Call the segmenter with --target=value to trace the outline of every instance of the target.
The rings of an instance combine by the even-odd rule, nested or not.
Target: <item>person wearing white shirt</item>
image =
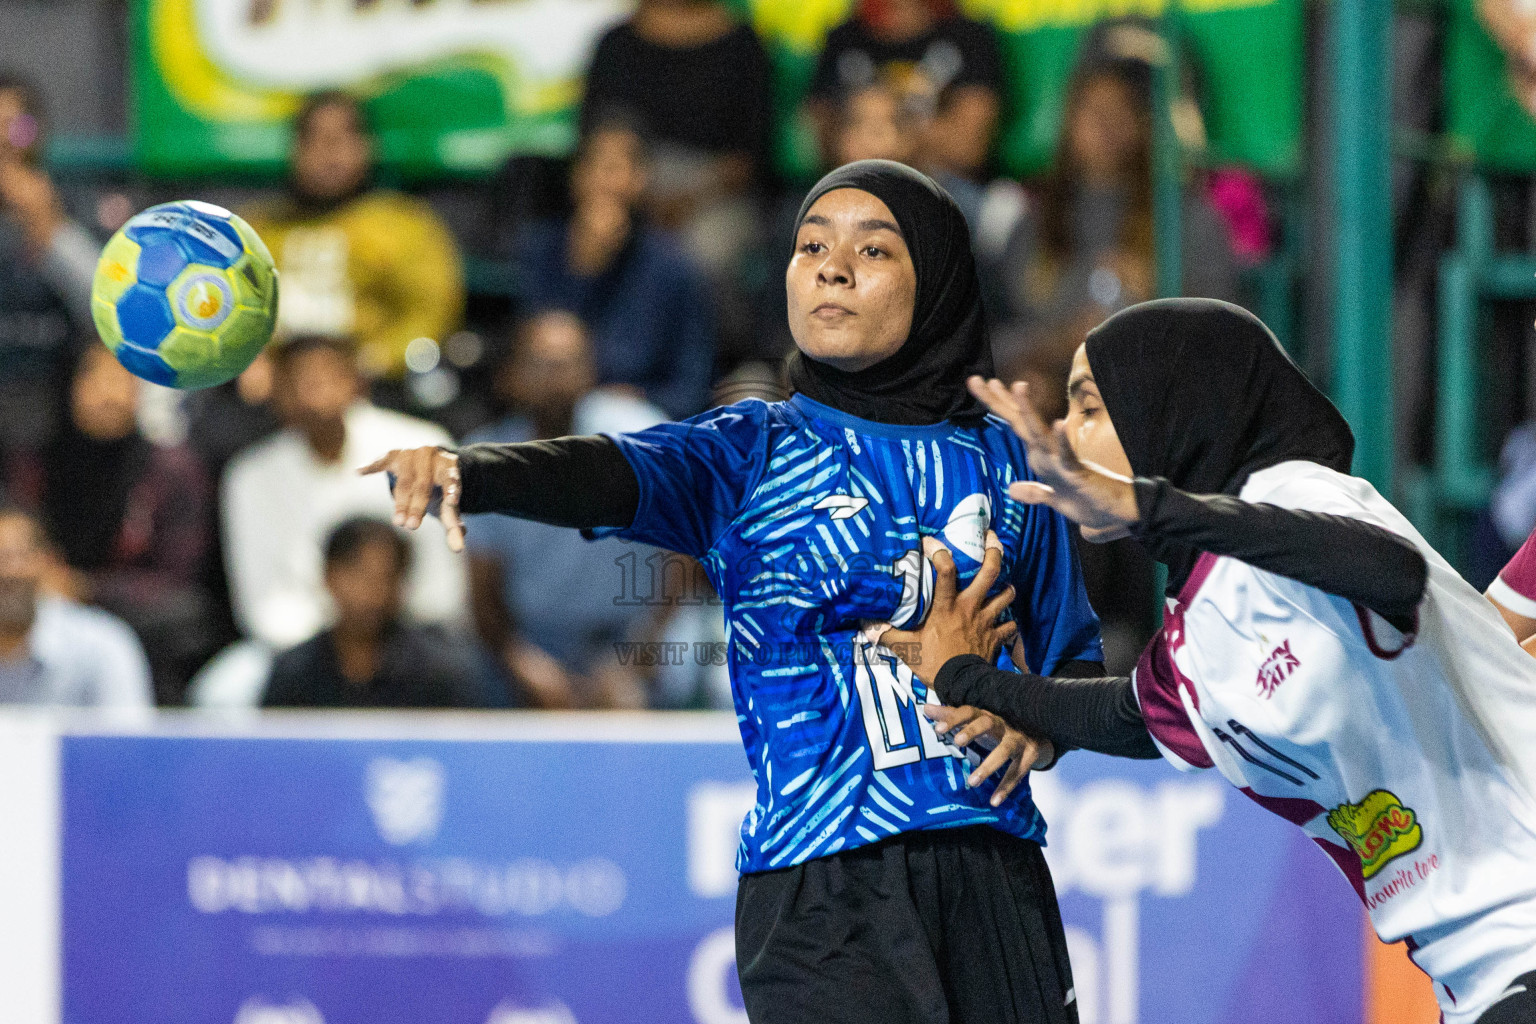
[[[148,661],[135,635],[127,625],[104,611],[39,593],[45,562],[40,527],[31,517],[18,511],[0,509],[0,703],[58,707],[140,708],[152,707],[152,689]]]
[[[276,651],[304,642],[327,625],[333,611],[323,582],[322,546],[327,533],[345,518],[373,514],[388,519],[395,508],[384,480],[356,473],[379,450],[451,444],[450,434],[434,424],[368,404],[349,342],[339,339],[303,335],[274,348],[274,402],[285,429],[241,453],[228,465],[222,484],[224,548],[236,621],[245,635]],[[406,612],[416,621],[458,627],[468,623],[464,569],[444,544],[438,525],[436,537],[422,532],[411,536],[413,568],[406,589]]]

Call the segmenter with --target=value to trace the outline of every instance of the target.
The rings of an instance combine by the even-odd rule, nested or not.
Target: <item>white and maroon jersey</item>
[[[1531,619],[1536,619],[1536,533],[1532,533],[1487,590],[1487,596],[1518,615]]]
[[[1428,583],[1416,634],[1402,634],[1374,613],[1310,587],[1228,558],[1203,554],[1177,600],[1170,599],[1163,629],[1144,654],[1133,677],[1148,729],[1167,758],[1184,771],[1214,767],[1257,802],[1300,826],[1337,862],[1365,902],[1375,930],[1385,942],[1406,941],[1415,962],[1433,978],[1445,1022],[1471,1024],[1515,977],[1536,968],[1536,662],[1521,650],[1494,607],[1460,577],[1367,482],[1299,460],[1254,473],[1240,493],[1244,500],[1338,515],[1375,524],[1412,541],[1429,561]]]

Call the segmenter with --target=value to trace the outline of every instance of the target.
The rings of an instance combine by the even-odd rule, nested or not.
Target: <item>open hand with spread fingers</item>
[[[1029,401],[1027,384],[1018,381],[1008,388],[999,380],[972,376],[968,382],[971,393],[1011,427],[1027,447],[1029,465],[1038,480],[1014,482],[1009,489],[1010,497],[1028,504],[1044,504],[1080,524],[1084,538],[1100,544],[1127,536],[1139,517],[1132,480],[1094,463],[1080,460],[1073,451],[1064,423],[1048,424]]]
[[[461,553],[465,544],[465,530],[458,511],[461,486],[458,454],[431,446],[405,450],[395,450],[357,471],[363,475],[384,472],[389,474],[395,506],[394,525],[410,530],[417,529],[427,515],[435,513],[440,519],[446,532],[447,543],[451,550]]]
[[[1030,771],[1048,767],[1055,759],[1054,745],[1048,740],[1030,737],[992,713],[970,706],[955,708],[942,705],[924,704],[921,709],[924,715],[935,723],[936,732],[962,749],[984,738],[992,742],[991,750],[985,750],[983,761],[967,776],[967,788],[975,788],[999,772],[1003,772],[989,801],[992,807],[1000,806]]]

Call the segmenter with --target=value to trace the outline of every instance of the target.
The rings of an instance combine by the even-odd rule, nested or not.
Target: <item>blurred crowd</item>
[[[788,338],[781,276],[804,183],[778,179],[769,158],[773,124],[769,59],[755,33],[714,0],[641,0],[632,16],[601,37],[588,72],[576,148],[567,161],[520,156],[478,190],[494,192],[494,231],[458,232],[428,199],[380,185],[367,111],[344,92],[313,95],[298,112],[286,184],[239,209],[266,240],[282,272],[278,336],[239,379],[205,392],[173,393],[138,382],[93,338],[89,291],[101,239],[135,211],[122,197],[74,210],[40,163],[46,112],[27,82],[0,76],[0,704],[617,708],[729,706],[729,681],[714,657],[721,617],[697,566],[672,554],[495,516],[471,519],[468,558],[451,555],[435,520],[411,536],[392,528],[386,483],[355,471],[390,448],[632,430],[746,398],[781,399]],[[923,168],[951,192],[971,225],[1001,371],[1064,401],[1065,371],[1084,332],[1116,310],[1154,295],[1151,28],[1135,19],[1102,23],[1087,37],[1069,85],[1054,164],[1036,181],[997,177],[990,163],[1006,88],[996,38],[945,0],[868,0],[828,36],[801,114],[813,125],[824,168],[876,156]],[[1267,256],[1270,230],[1263,188],[1240,171],[1192,174],[1184,190],[1184,293],[1244,301],[1241,271]],[[1113,660],[1136,650],[1152,626],[1152,566],[1129,545],[1083,552]],[[477,266],[507,269],[509,301],[478,309],[465,275]]]

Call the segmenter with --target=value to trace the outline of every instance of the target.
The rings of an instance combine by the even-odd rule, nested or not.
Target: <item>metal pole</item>
[[[1183,289],[1182,217],[1183,213],[1183,152],[1172,119],[1172,105],[1178,93],[1180,61],[1178,1],[1170,0],[1159,26],[1163,44],[1157,60],[1153,64],[1153,106],[1152,115],[1153,145],[1153,218],[1157,292],[1159,297],[1181,296]],[[1154,562],[1154,622],[1161,625],[1168,569],[1161,562]]]
[[[1334,399],[1357,435],[1354,469],[1390,498],[1394,463],[1391,324],[1392,255],[1389,148],[1390,120],[1390,48],[1393,5],[1382,0],[1334,0],[1332,23],[1332,87],[1334,114],[1336,225],[1332,390]]]
[[[1157,290],[1159,298],[1182,295],[1182,265],[1183,163],[1181,145],[1172,121],[1172,105],[1178,94],[1179,44],[1178,3],[1172,0],[1160,21],[1161,51],[1153,66],[1153,217]]]

